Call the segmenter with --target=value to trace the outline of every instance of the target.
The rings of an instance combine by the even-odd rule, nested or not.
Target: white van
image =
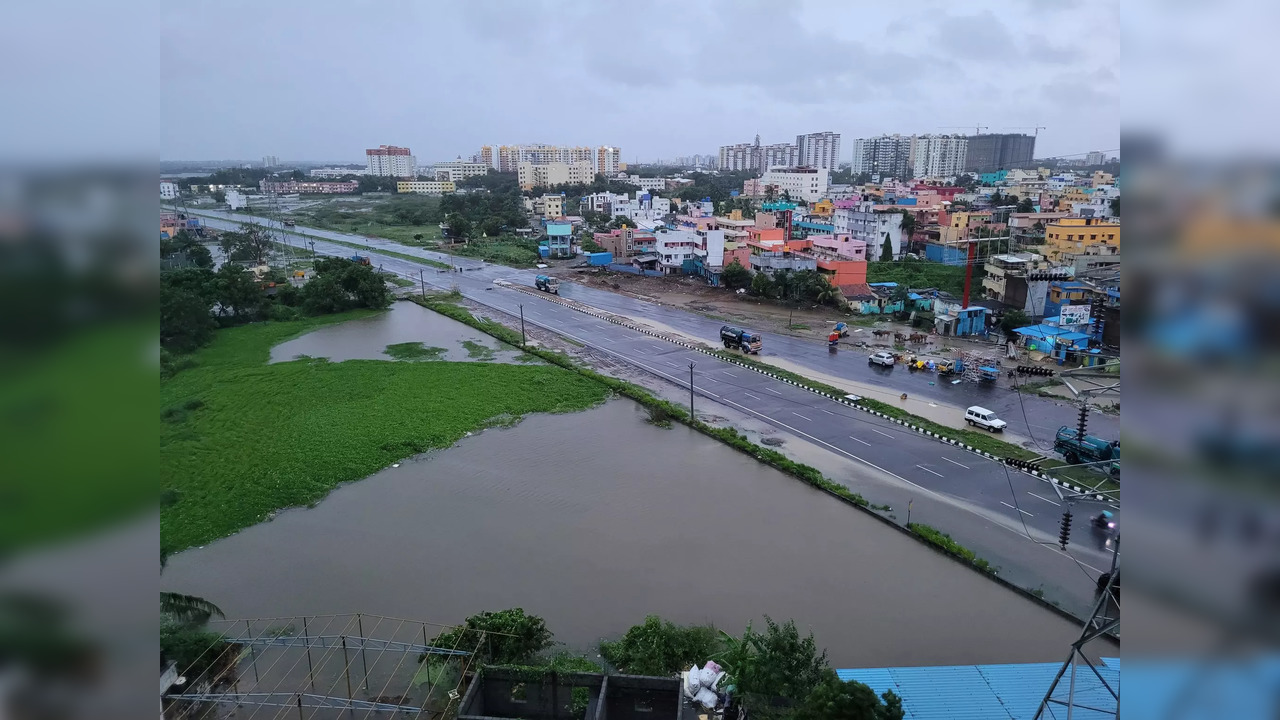
[[[965,418],[969,425],[973,426],[982,427],[992,432],[1002,432],[1008,423],[998,418],[994,412],[979,406],[972,406],[966,409]]]

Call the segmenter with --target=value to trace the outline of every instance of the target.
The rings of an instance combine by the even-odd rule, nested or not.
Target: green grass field
[[[213,343],[194,355],[197,365],[161,382],[160,463],[165,502],[161,514],[161,546],[171,552],[212,541],[263,520],[273,510],[316,502],[339,484],[360,479],[406,457],[434,448],[448,447],[467,433],[529,413],[579,411],[604,400],[608,389],[565,369],[549,365],[355,360],[335,363],[313,358],[268,365],[269,348],[277,343],[322,325],[367,315],[368,311],[282,323],[262,323],[219,331]]]

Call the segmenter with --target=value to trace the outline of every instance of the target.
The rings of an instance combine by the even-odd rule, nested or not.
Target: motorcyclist
[[[1117,526],[1113,515],[1111,511],[1105,510],[1093,518],[1093,526],[1106,530],[1114,530]]]

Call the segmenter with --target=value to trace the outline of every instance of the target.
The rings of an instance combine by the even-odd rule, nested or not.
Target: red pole
[[[975,259],[975,251],[976,245],[972,240],[968,240],[968,246],[963,301],[963,307],[970,307],[970,297],[973,267]]]

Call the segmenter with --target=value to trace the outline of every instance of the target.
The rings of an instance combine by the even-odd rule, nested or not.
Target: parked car
[[[895,364],[896,360],[895,356],[889,352],[877,352],[869,357],[869,364],[878,364],[882,366],[891,367]]]
[[[979,406],[970,406],[965,413],[965,419],[969,425],[984,428],[992,432],[1002,432],[1008,424],[1006,422],[998,418],[994,412]]]

